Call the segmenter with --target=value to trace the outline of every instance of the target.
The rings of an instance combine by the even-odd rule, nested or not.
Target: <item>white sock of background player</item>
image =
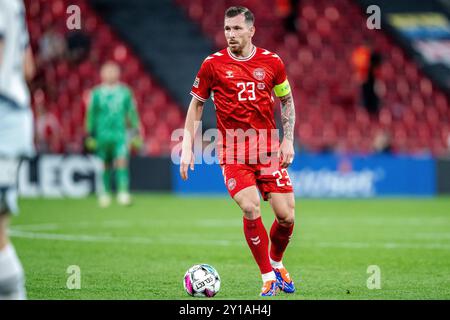
[[[0,300],[25,300],[26,298],[25,284],[24,273],[23,268],[14,248],[12,244],[8,243],[4,248],[0,249]]]

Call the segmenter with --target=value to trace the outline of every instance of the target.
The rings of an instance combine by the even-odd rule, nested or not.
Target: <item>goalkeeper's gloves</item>
[[[130,140],[130,144],[131,148],[135,150],[139,150],[141,149],[143,144],[143,140],[140,134],[140,130],[138,128],[134,128],[130,130],[130,136],[131,136]]]
[[[130,142],[132,148],[136,150],[140,150],[142,148],[143,142],[142,138],[138,135],[133,137]]]
[[[97,147],[97,143],[96,139],[91,136],[88,136],[85,141],[85,145],[88,150],[90,151],[94,151]]]

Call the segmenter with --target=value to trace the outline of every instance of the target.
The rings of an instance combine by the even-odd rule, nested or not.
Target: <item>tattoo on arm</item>
[[[285,138],[293,142],[294,138],[295,113],[295,107],[293,97],[290,92],[287,96],[280,97],[281,105],[281,119],[283,127],[284,137]]]

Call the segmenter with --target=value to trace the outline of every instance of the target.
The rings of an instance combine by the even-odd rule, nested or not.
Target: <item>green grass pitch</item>
[[[13,219],[10,229],[12,240],[23,263],[27,279],[28,299],[193,299],[184,292],[182,278],[187,268],[198,263],[209,263],[217,269],[222,279],[222,287],[215,299],[257,299],[261,284],[260,276],[243,236],[241,214],[236,204],[227,197],[219,198],[181,197],[165,194],[142,194],[134,196],[134,206],[124,208],[114,204],[108,209],[97,208],[96,198],[51,200],[43,199],[24,199],[20,201],[21,214]],[[273,299],[450,299],[450,198],[430,199],[385,199],[339,200],[297,199],[297,216],[295,232],[284,258],[284,262],[295,281],[298,291],[293,295],[281,294]],[[70,274],[66,271],[71,265],[79,266],[81,273],[81,290],[69,290],[66,285]],[[367,280],[372,275],[366,271],[370,265],[377,265],[381,272],[381,289],[368,289]],[[272,225],[273,213],[265,202],[262,206],[263,219],[267,229]]]

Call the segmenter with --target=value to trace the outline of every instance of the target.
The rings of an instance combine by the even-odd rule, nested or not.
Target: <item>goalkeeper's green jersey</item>
[[[99,85],[93,89],[90,102],[87,113],[86,122],[86,129],[89,135],[93,136],[97,141],[125,141],[127,132],[127,128],[139,129],[139,118],[131,91],[128,87],[122,84],[118,84],[113,86],[103,85]]]

